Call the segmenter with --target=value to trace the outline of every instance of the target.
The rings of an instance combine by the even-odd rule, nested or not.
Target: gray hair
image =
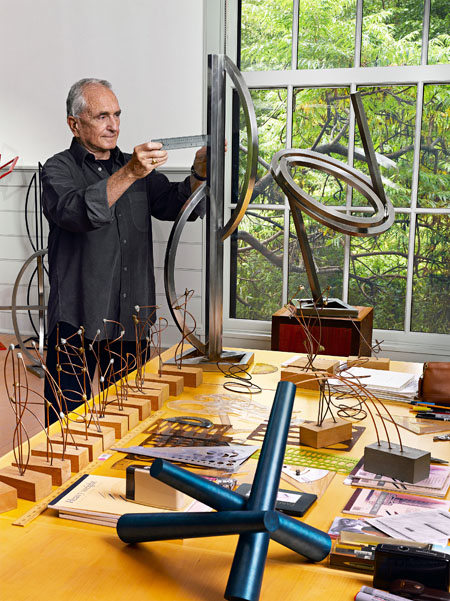
[[[86,109],[86,102],[84,98],[84,88],[89,85],[96,84],[101,85],[112,90],[112,86],[110,82],[106,80],[94,78],[84,78],[74,83],[71,87],[68,94],[66,102],[67,116],[72,116],[77,117]]]

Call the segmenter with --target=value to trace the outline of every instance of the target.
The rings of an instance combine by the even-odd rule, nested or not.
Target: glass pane
[[[274,181],[269,171],[270,162],[275,153],[286,147],[286,116],[287,96],[286,89],[276,90],[250,90],[255,109],[258,129],[258,150],[259,160],[255,190],[250,202],[258,204],[284,204],[284,197],[282,191]],[[245,174],[247,156],[246,152],[247,146],[247,137],[243,112],[240,110],[240,137],[239,172],[240,190]]]
[[[294,89],[293,139],[292,144],[293,148],[311,149],[347,163],[348,147],[349,106],[350,100],[348,88],[338,89],[316,88],[312,89]],[[293,173],[295,181],[309,194],[322,203],[340,206],[345,205],[347,188],[345,183],[322,172],[298,166]]]
[[[283,213],[273,211],[253,211],[249,210],[232,237],[231,243],[230,276],[230,317],[259,320],[270,320],[272,314],[282,306],[282,275],[283,253]]]
[[[419,65],[421,60],[422,21],[423,17],[423,0],[363,0],[363,14],[361,60],[361,67]]]
[[[354,61],[356,10],[356,0],[300,0],[299,15],[298,64],[298,69],[344,68],[353,66]]]
[[[241,33],[241,55],[240,66],[241,70],[277,70],[289,68],[291,64],[291,53],[293,0],[242,0]]]
[[[363,238],[351,237],[350,269],[349,274],[349,301],[352,305],[369,306],[374,306],[374,328],[392,330],[403,330],[404,324],[406,285],[409,232],[409,216],[397,213],[395,222],[387,232],[378,236]]]
[[[418,215],[417,219],[415,249],[413,289],[412,321],[411,330],[418,332],[431,332],[449,334],[450,327],[450,215]]]
[[[424,90],[424,102],[422,124],[420,170],[418,197],[418,206],[438,208],[449,206],[450,192],[450,85],[425,85]]]
[[[448,0],[431,0],[430,27],[429,36],[428,59],[428,64],[446,64],[450,63],[450,13]]]
[[[414,149],[414,142],[416,111],[416,86],[382,86],[378,87],[363,87],[359,88],[368,122],[369,129],[383,180],[386,193],[396,207],[410,206]],[[355,151],[354,166],[368,175],[369,171],[365,158],[359,131],[356,125],[355,132]],[[360,194],[355,194],[353,201],[354,206],[360,205]],[[363,199],[364,205],[368,202]]]
[[[345,237],[315,221],[303,213],[303,218],[316,269],[318,275],[320,286],[323,296],[329,296],[342,299],[342,290]],[[289,248],[289,273],[288,292],[289,298],[311,298],[311,292],[294,224],[291,217]]]

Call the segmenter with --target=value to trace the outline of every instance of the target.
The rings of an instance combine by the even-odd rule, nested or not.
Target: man
[[[108,81],[95,79],[83,79],[72,85],[67,100],[67,122],[74,137],[70,148],[50,158],[44,165],[42,176],[44,213],[50,224],[48,247],[50,290],[48,305],[48,342],[47,369],[64,391],[64,396],[72,400],[69,410],[80,403],[84,392],[90,397],[89,381],[95,371],[96,355],[100,357],[101,373],[115,371],[109,366],[111,355],[105,349],[105,341],[121,336],[121,326],[125,332],[114,351],[125,357],[127,353],[135,354],[133,314],[136,306],[145,307],[155,305],[155,288],[152,243],[151,216],[163,220],[174,220],[188,197],[206,178],[206,147],[197,151],[190,177],[180,183],[170,183],[167,178],[155,170],[167,161],[167,153],[159,143],[149,142],[136,146],[132,155],[122,153],[117,146],[120,124],[121,109]],[[82,366],[73,367],[73,361],[84,340],[89,377],[83,377]],[[45,395],[47,400],[54,403],[55,389],[47,376]],[[89,352],[89,345],[94,339],[93,352]],[[75,349],[64,355],[69,345]]]

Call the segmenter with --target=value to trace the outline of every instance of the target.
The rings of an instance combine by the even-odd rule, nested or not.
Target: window
[[[242,0],[238,2],[237,62],[251,91],[258,119],[260,166],[251,206],[230,243],[229,270],[228,328],[242,329],[235,320],[246,320],[248,330],[260,328],[251,322],[264,322],[291,297],[311,296],[287,202],[267,170],[274,152],[286,147],[312,148],[368,172],[350,102],[350,92],[360,90],[386,191],[396,210],[395,224],[385,234],[368,238],[346,237],[304,216],[322,290],[330,287],[331,294],[355,305],[374,305],[375,328],[385,330],[383,336],[394,341],[396,333],[423,351],[423,339],[414,338],[414,334],[434,334],[430,345],[443,351],[450,349],[448,338],[436,335],[450,333],[450,14],[447,0]],[[318,172],[297,168],[294,177],[303,188],[326,205],[353,212],[367,210],[366,201],[342,182]],[[245,160],[245,132],[240,124],[240,150],[233,144],[234,179],[240,181]]]

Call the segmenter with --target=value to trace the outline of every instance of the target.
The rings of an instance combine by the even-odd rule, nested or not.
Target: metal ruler
[[[168,138],[155,139],[151,142],[158,142],[162,144],[164,150],[180,149],[184,148],[197,147],[201,147],[206,145],[208,140],[208,135],[196,135],[194,136],[187,136]]]
[[[13,522],[12,525],[19,526],[25,526],[44,512],[47,508],[48,504],[71,486],[82,476],[93,471],[105,462],[97,459],[93,461],[87,466],[75,474],[67,481],[55,490],[48,496],[44,499],[34,504],[32,508]],[[154,421],[162,417],[165,411],[158,410],[140,423],[132,430],[131,430],[115,444],[122,446],[127,444],[136,436],[141,433]],[[109,451],[106,448],[105,452]]]

